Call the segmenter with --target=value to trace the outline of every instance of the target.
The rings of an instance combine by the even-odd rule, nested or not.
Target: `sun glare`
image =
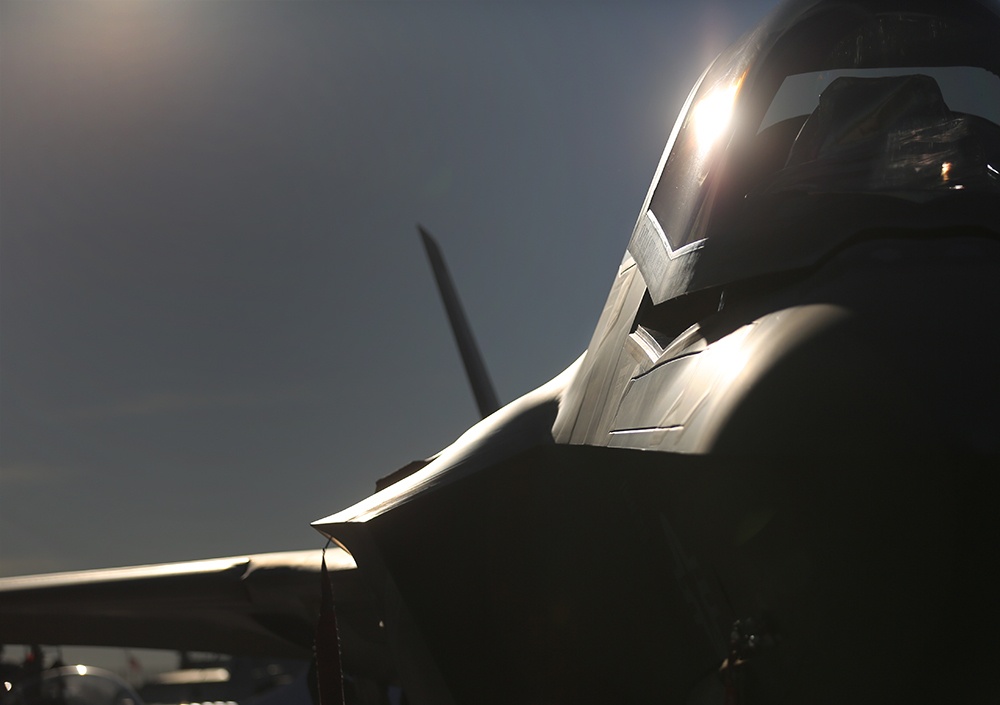
[[[719,138],[731,122],[738,85],[734,84],[719,87],[713,90],[693,107],[692,114],[692,122],[696,137],[699,151],[705,153]]]

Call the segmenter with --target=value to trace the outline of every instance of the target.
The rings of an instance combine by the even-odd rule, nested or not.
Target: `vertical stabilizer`
[[[497,396],[461,305],[454,285],[440,250],[435,240],[423,227],[418,224],[418,229],[433,270],[439,291],[443,301],[449,320],[480,414],[484,418],[497,410],[500,406]]]

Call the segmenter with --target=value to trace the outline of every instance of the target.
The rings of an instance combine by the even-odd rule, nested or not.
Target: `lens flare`
[[[732,119],[735,99],[739,87],[738,83],[720,87],[713,90],[693,107],[691,120],[695,133],[699,151],[704,153],[714,144],[725,131]]]

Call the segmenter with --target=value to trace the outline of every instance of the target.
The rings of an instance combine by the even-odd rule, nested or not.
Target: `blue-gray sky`
[[[476,413],[414,225],[421,221],[440,240],[502,401],[509,401],[560,372],[586,347],[673,120],[691,85],[711,58],[770,9],[771,1],[711,0],[696,2],[478,2],[129,0],[80,2],[0,0],[0,575],[158,562],[322,545],[309,523],[367,496],[377,478],[442,448],[476,420]]]

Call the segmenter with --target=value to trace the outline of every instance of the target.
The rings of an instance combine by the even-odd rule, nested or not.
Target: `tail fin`
[[[497,396],[461,305],[456,291],[440,250],[435,240],[419,223],[417,226],[434,273],[436,282],[446,310],[450,323],[480,414],[484,418],[497,410],[500,406]]]

